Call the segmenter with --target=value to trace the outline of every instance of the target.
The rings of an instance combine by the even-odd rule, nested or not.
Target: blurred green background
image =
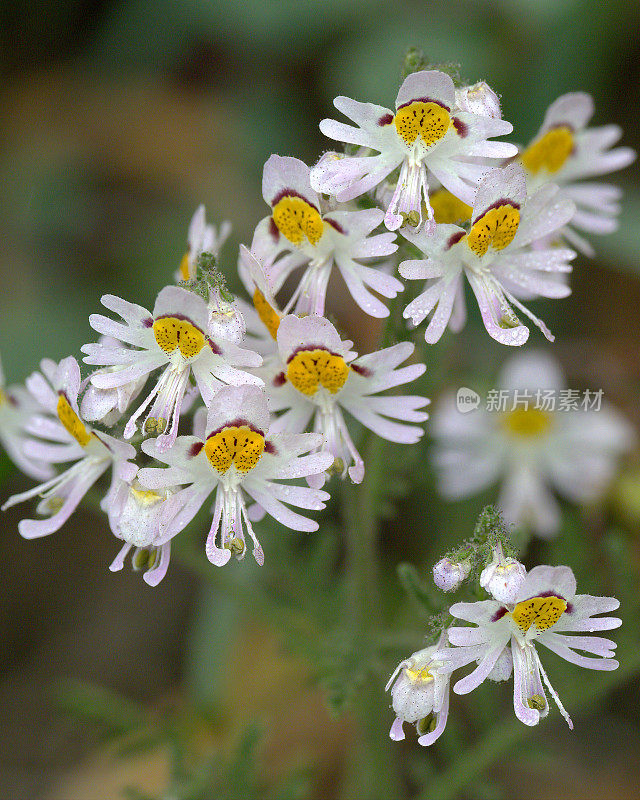
[[[625,130],[623,143],[640,150],[640,12],[637,4],[623,0],[469,0],[465,2],[346,0],[301,3],[290,0],[125,0],[20,3],[1,2],[0,225],[1,236],[0,350],[9,382],[23,380],[44,356],[60,359],[94,338],[87,321],[105,291],[148,306],[179,265],[191,213],[204,201],[211,221],[232,220],[234,231],[221,260],[232,274],[238,242],[249,243],[255,225],[266,213],[260,190],[262,165],[273,151],[313,161],[328,145],[317,128],[337,93],[392,106],[406,47],[419,46],[433,63],[455,62],[469,83],[483,78],[502,95],[504,117],[514,124],[513,140],[526,143],[537,130],[546,106],[565,91],[586,90],[596,97],[596,124],[618,122]],[[195,576],[175,563],[163,584],[153,591],[126,571],[113,577],[106,569],[116,549],[104,522],[87,511],[47,542],[19,542],[16,525],[21,509],[4,516],[1,546],[5,573],[0,614],[3,730],[0,734],[0,798],[47,797],[63,800],[110,797],[118,769],[105,755],[91,756],[96,735],[56,711],[47,700],[50,685],[61,678],[76,678],[107,686],[153,706],[174,701],[180,685],[197,686],[212,679],[195,676],[187,654],[209,652],[207,668],[221,658],[217,640],[209,640],[210,622],[199,625],[213,606],[227,619],[236,619],[231,591],[204,598]],[[626,191],[619,233],[595,239],[596,260],[577,259],[569,300],[534,305],[558,337],[555,348],[572,380],[600,387],[638,423],[640,301],[640,187],[636,165],[611,179]],[[249,661],[261,652],[256,669],[268,671],[256,702],[264,712],[288,704],[287,720],[318,770],[318,786],[340,781],[348,724],[328,718],[319,695],[292,682],[296,667],[281,657],[272,629],[245,619],[234,630]],[[635,719],[615,713],[615,698],[600,724],[595,717],[570,739],[563,730],[559,739],[573,790],[540,774],[529,797],[636,798],[625,747],[609,757],[618,782],[587,787],[588,743],[603,757],[608,747],[603,725],[620,741],[638,742]],[[451,387],[475,364],[490,377],[506,353],[471,325],[437,373]],[[333,306],[361,348],[372,331],[351,306],[334,297]],[[146,759],[138,762],[124,783],[142,775],[162,783],[163,765]],[[230,701],[240,719],[253,717],[252,687]],[[13,474],[3,494],[26,484]],[[219,664],[220,673],[248,668],[240,656],[240,667]],[[406,540],[391,530],[389,549]],[[512,779],[508,797],[524,797]]]

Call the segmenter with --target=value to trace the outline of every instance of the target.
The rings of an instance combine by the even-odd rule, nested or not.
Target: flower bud
[[[398,717],[407,722],[416,722],[428,716],[434,709],[434,677],[431,656],[436,650],[436,646],[431,646],[415,653],[400,665],[400,672],[391,690],[392,702],[393,709]]]
[[[448,699],[450,672],[441,670],[446,659],[446,633],[443,632],[438,643],[413,653],[409,658],[400,662],[387,684],[385,691],[391,689],[392,705],[396,717],[390,731],[390,738],[396,741],[404,739],[403,725],[406,722],[415,724],[419,737],[419,745],[428,746],[440,736],[446,724],[448,709]]]
[[[494,550],[492,560],[483,570],[480,577],[480,585],[500,603],[510,604],[515,603],[519,589],[526,576],[526,568],[514,558],[505,557],[501,544],[497,544]]]
[[[246,324],[243,316],[233,302],[233,296],[223,287],[217,287],[209,290],[208,309],[209,313],[208,326],[208,333],[214,340],[223,339],[238,344],[242,343],[246,332]]]
[[[433,578],[437,587],[446,592],[450,592],[456,590],[462,583],[470,573],[471,565],[468,561],[457,562],[453,562],[448,558],[443,558],[433,566]]]
[[[456,90],[456,104],[460,110],[496,119],[502,119],[499,97],[483,80],[473,85],[466,86]]]

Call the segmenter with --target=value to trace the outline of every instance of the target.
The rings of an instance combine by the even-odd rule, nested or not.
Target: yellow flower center
[[[302,350],[292,358],[288,365],[286,377],[297,390],[306,395],[313,396],[321,385],[334,395],[344,386],[349,374],[349,367],[341,356],[335,355],[324,349]]]
[[[193,358],[202,350],[206,342],[204,334],[190,322],[176,317],[167,316],[157,319],[152,326],[157,345],[169,356],[178,348],[185,359]]]
[[[453,224],[470,221],[472,213],[472,208],[464,203],[447,190],[443,189],[439,189],[430,195],[430,203],[433,210],[436,223],[441,224]]]
[[[256,289],[253,296],[253,304],[261,320],[269,332],[273,339],[276,339],[277,332],[280,324],[280,317],[274,309],[266,300],[260,290]]]
[[[183,256],[181,260],[179,269],[182,280],[188,281],[190,277],[189,270],[189,253],[190,252],[186,251]]]
[[[535,597],[522,601],[516,605],[511,615],[518,626],[523,632],[527,632],[532,624],[540,631],[546,630],[555,624],[566,610],[567,604],[565,600],[556,596]]]
[[[528,438],[540,437],[547,433],[550,428],[552,423],[552,419],[551,415],[544,411],[534,408],[517,408],[512,411],[505,414],[502,419],[502,423],[506,431],[511,434],[521,437]]]
[[[324,233],[324,223],[318,210],[301,197],[285,195],[273,207],[273,220],[279,231],[291,242],[296,246],[300,246],[306,236],[311,245],[316,245]]]
[[[451,124],[451,118],[449,112],[439,104],[431,101],[414,101],[399,109],[394,118],[394,123],[398,134],[407,146],[413,145],[417,138],[421,136],[423,144],[428,147],[433,145],[445,136]]]
[[[423,683],[427,683],[433,680],[433,677],[426,667],[422,668],[405,668],[405,673],[406,675],[412,683],[420,682]]]
[[[93,434],[87,431],[85,426],[73,409],[64,394],[60,394],[57,405],[57,412],[59,420],[67,431],[82,447],[86,447],[90,441]]]
[[[501,250],[507,247],[513,240],[517,231],[520,219],[520,210],[510,203],[507,203],[491,208],[474,223],[466,237],[466,241],[469,247],[476,256],[480,257],[485,255],[490,246],[496,250]]]
[[[521,155],[522,164],[529,172],[535,174],[544,169],[550,173],[556,173],[561,169],[573,151],[574,141],[572,130],[566,126],[560,126],[550,130],[539,139],[530,145]]]
[[[237,427],[231,426],[223,429],[208,438],[204,446],[205,453],[213,468],[221,474],[226,473],[233,463],[239,472],[246,474],[256,466],[265,448],[265,441],[264,436],[245,425]]]

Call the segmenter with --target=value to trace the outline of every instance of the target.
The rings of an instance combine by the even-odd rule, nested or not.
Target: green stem
[[[345,485],[344,502],[344,510],[347,540],[348,569],[351,578],[350,611],[352,630],[358,634],[369,634],[376,617],[380,600],[378,590],[378,558],[377,553],[378,521],[376,511],[379,490],[380,470],[385,442],[371,433],[365,441],[364,454],[366,473],[362,484],[358,486],[349,483]]]
[[[385,441],[370,433],[363,448],[366,473],[363,483],[357,488],[347,483],[343,495],[343,511],[346,531],[347,565],[350,584],[348,618],[351,629],[353,646],[359,650],[360,658],[372,663],[381,615],[377,546],[379,530],[377,513],[379,489],[384,462]],[[364,681],[358,688],[356,700],[360,729],[350,773],[347,778],[344,794],[345,800],[375,800],[399,797],[398,774],[387,729],[388,719],[380,712],[385,706],[380,679],[368,670]]]

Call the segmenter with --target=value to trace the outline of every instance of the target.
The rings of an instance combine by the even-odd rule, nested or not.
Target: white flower
[[[196,210],[190,222],[187,239],[187,249],[181,260],[180,267],[176,276],[176,281],[186,281],[195,279],[199,256],[204,252],[210,253],[217,258],[221,249],[231,232],[231,223],[226,221],[221,224],[219,232],[215,226],[206,223],[206,213],[205,206],[201,204]]]
[[[246,334],[246,322],[236,299],[225,289],[220,286],[213,286],[209,285],[208,307],[209,315],[207,329],[209,336],[215,341],[225,340],[237,344],[242,344]]]
[[[137,476],[142,486],[157,492],[176,485],[185,487],[164,502],[159,530],[161,540],[166,541],[185,528],[211,493],[216,491],[212,525],[206,542],[206,555],[217,567],[226,564],[234,552],[241,559],[246,551],[245,530],[254,542],[254,558],[262,566],[264,554],[251,525],[244,498],[245,493],[277,521],[295,530],[316,531],[319,523],[291,511],[284,503],[306,509],[321,510],[329,496],[324,492],[279,481],[319,474],[331,464],[332,456],[325,452],[302,455],[322,444],[321,436],[313,434],[275,433],[269,430],[269,413],[264,392],[256,386],[223,387],[216,395],[208,411],[205,436],[180,436],[169,451],[160,450],[156,440],[147,440],[141,445],[144,452],[167,464],[169,469],[143,468]]]
[[[438,342],[448,324],[456,332],[465,324],[463,276],[467,278],[478,302],[486,330],[494,339],[506,345],[519,346],[525,343],[530,332],[513,311],[512,305],[519,309],[537,325],[548,339],[554,340],[546,326],[525,308],[518,298],[529,299],[539,296],[561,299],[571,293],[563,277],[572,269],[567,262],[576,256],[572,250],[551,247],[532,251],[531,243],[558,229],[570,219],[575,209],[572,201],[559,195],[557,187],[551,184],[542,187],[535,195],[528,198],[523,170],[516,163],[502,169],[490,170],[478,185],[470,230],[451,224],[439,225],[434,237],[423,232],[412,234],[403,229],[402,233],[425,254],[426,260],[403,261],[398,268],[404,278],[428,281],[426,289],[405,308],[404,316],[416,325],[432,314],[425,333],[425,340],[431,344]]]
[[[513,558],[504,556],[502,545],[498,543],[493,552],[492,560],[485,567],[480,576],[480,585],[497,600],[502,603],[513,603],[526,576],[526,570],[523,564]]]
[[[635,152],[629,147],[610,148],[622,135],[622,129],[615,124],[592,128],[585,127],[595,111],[591,95],[581,92],[576,92],[563,95],[554,101],[547,110],[543,124],[531,143],[519,156],[525,170],[530,191],[552,181],[560,186],[563,194],[575,202],[577,209],[568,226],[559,231],[572,245],[588,255],[594,255],[593,249],[586,239],[574,231],[573,227],[595,234],[607,234],[617,229],[621,192],[619,188],[610,184],[583,180],[624,168],[635,159]]]
[[[446,592],[450,592],[456,590],[463,582],[469,574],[471,569],[471,565],[469,561],[454,562],[445,557],[436,563],[433,567],[433,579],[437,587]]]
[[[460,413],[452,396],[443,396],[434,413],[431,430],[435,439],[434,463],[438,474],[439,491],[446,498],[453,499],[471,495],[499,480],[501,484],[499,504],[508,522],[529,527],[541,537],[556,536],[560,526],[561,515],[549,486],[574,503],[592,502],[601,496],[614,476],[620,455],[632,447],[635,437],[633,429],[612,407],[604,402],[599,410],[589,410],[577,405],[561,411],[559,400],[564,384],[557,363],[546,354],[531,352],[515,356],[507,361],[499,379],[497,394],[503,390],[508,401],[503,410],[489,411],[481,407],[469,413]],[[514,408],[515,391],[529,396],[526,409],[522,401]],[[547,396],[556,397],[554,409],[544,403]]]
[[[435,225],[429,199],[429,173],[465,203],[472,205],[477,182],[487,167],[473,161],[478,158],[511,158],[518,150],[509,143],[486,141],[491,137],[511,133],[512,125],[508,122],[457,108],[453,80],[438,70],[412,73],[405,79],[397,95],[395,114],[387,108],[342,97],[333,100],[336,108],[356,123],[356,128],[331,119],[324,119],[319,126],[324,134],[336,140],[374,150],[377,154],[358,154],[351,156],[327,153],[311,171],[311,184],[316,191],[332,194],[342,203],[373,189],[395,169],[400,168],[395,190],[386,211],[385,223],[389,229],[396,230],[408,219],[412,225],[424,226],[428,235],[434,233]]]
[[[446,637],[444,633],[438,644],[420,650],[398,664],[385,687],[385,692],[391,688],[392,704],[396,717],[390,731],[390,738],[396,741],[405,739],[403,727],[404,722],[415,723],[419,736],[418,743],[423,746],[429,746],[441,735],[445,728],[448,715],[450,672],[441,672],[448,649],[446,642]]]
[[[614,670],[619,664],[612,658],[616,643],[598,636],[572,635],[617,628],[622,623],[619,618],[593,616],[618,609],[619,601],[614,598],[576,595],[576,581],[570,567],[538,566],[530,571],[523,582],[513,604],[502,604],[494,600],[454,604],[449,610],[453,616],[471,623],[477,627],[453,627],[448,630],[449,641],[457,647],[451,652],[443,669],[453,671],[476,660],[477,668],[453,686],[455,693],[465,694],[478,687],[494,670],[502,657],[503,663],[498,669],[503,675],[507,670],[504,653],[510,647],[513,661],[514,683],[514,709],[517,717],[526,725],[534,725],[549,713],[544,684],[550,692],[569,726],[573,728],[572,722],[551,685],[538,655],[537,645],[543,645],[574,665],[597,670]],[[576,650],[594,654],[596,658],[578,654]]]
[[[251,250],[265,264],[270,288],[275,295],[289,275],[299,267],[304,270],[297,288],[284,311],[323,315],[328,282],[335,263],[355,301],[369,316],[388,317],[389,310],[370,290],[392,299],[403,287],[398,279],[374,267],[361,264],[362,259],[387,256],[396,251],[395,236],[387,231],[374,235],[370,235],[383,221],[383,213],[378,209],[351,210],[327,205],[311,187],[309,167],[298,159],[272,155],[265,164],[263,176],[263,196],[273,213],[257,226]]]
[[[118,340],[114,346],[97,343],[83,346],[82,351],[87,354],[84,361],[89,364],[116,367],[108,372],[94,373],[91,384],[101,389],[112,389],[130,384],[163,367],[163,372],[148,396],[131,417],[124,430],[124,437],[129,438],[134,434],[138,419],[147,411],[143,427],[145,432],[159,432],[158,446],[161,450],[170,447],[175,440],[183,401],[192,374],[205,403],[209,404],[218,389],[225,383],[236,385],[247,383],[261,384],[260,379],[235,367],[257,367],[263,362],[260,356],[227,340],[214,341],[207,335],[208,311],[205,301],[194,293],[180,287],[168,286],[158,294],[152,315],[144,308],[111,295],[102,296],[102,305],[121,316],[125,324],[97,314],[91,315],[90,324],[98,332]]]
[[[138,478],[131,480],[115,480],[104,503],[114,535],[126,542],[110,566],[110,571],[118,571],[122,569],[125,559],[132,547],[135,548],[132,563],[135,570],[144,569],[143,579],[150,585],[155,586],[164,578],[169,564],[170,556],[170,540],[164,540],[160,532],[160,525],[164,510],[164,503],[177,491],[179,487],[168,487],[158,492],[148,489],[141,485]]]
[[[0,441],[13,463],[27,475],[35,479],[42,480],[49,478],[53,475],[53,470],[49,463],[26,456],[23,450],[26,439],[25,426],[30,416],[41,410],[37,403],[24,387],[17,385],[6,386],[4,372],[0,361]]]
[[[36,496],[41,498],[36,511],[50,516],[40,520],[23,520],[18,524],[21,535],[26,538],[35,538],[55,532],[65,523],[89,489],[108,468],[113,466],[113,480],[132,478],[137,468],[127,460],[135,457],[136,452],[133,447],[86,425],[79,415],[77,399],[80,386],[80,370],[75,358],[67,357],[58,364],[45,358],[41,363],[42,374],[36,371],[27,380],[27,387],[47,414],[36,414],[27,422],[26,430],[43,440],[28,440],[23,448],[26,456],[48,464],[76,462],[71,468],[35,488],[12,497],[2,506],[2,510]]]
[[[304,431],[312,419],[314,430],[326,437],[326,446],[337,461],[333,467],[359,484],[364,477],[364,463],[353,443],[342,413],[343,409],[376,434],[390,441],[409,444],[415,444],[423,434],[422,428],[393,421],[422,422],[428,418],[427,413],[417,410],[429,402],[426,398],[415,396],[379,396],[382,391],[417,379],[425,370],[424,364],[414,364],[397,369],[413,352],[415,346],[406,342],[360,357],[350,350],[352,342],[342,341],[334,326],[325,318],[311,315],[303,318],[289,315],[281,320],[277,333],[278,357],[269,361],[264,370],[266,387],[269,395],[271,409],[275,412],[285,411],[273,424],[273,429],[280,431]]]

